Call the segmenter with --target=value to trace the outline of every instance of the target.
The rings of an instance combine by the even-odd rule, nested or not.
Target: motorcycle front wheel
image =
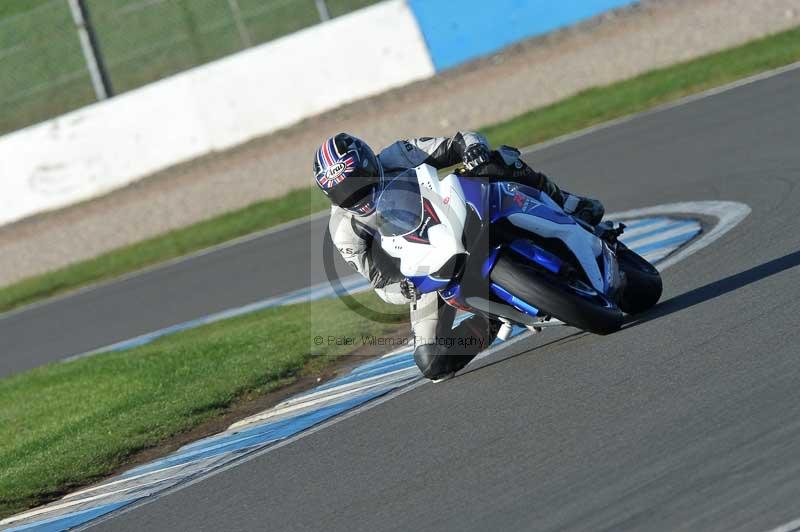
[[[657,304],[662,294],[663,286],[659,271],[646,260],[620,243],[617,252],[617,258],[620,270],[625,274],[625,284],[619,299],[619,306],[625,313],[634,314],[644,312]]]
[[[545,314],[558,319],[569,325],[600,335],[607,335],[620,329],[623,322],[623,312],[589,286],[577,280],[567,282],[554,274],[537,267],[524,258],[511,251],[505,251],[498,259],[490,275],[491,281],[539,310],[541,314]]]

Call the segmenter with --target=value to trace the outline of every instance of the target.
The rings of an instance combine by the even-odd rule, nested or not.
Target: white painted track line
[[[686,225],[667,230],[639,240],[633,239],[634,240],[624,238],[626,235],[623,234],[623,241],[629,247],[633,246],[642,247],[669,239],[680,235],[699,231],[701,227],[699,223],[694,224],[696,225]]]
[[[638,237],[639,235],[649,233],[649,232],[659,230],[672,224],[676,223],[676,220],[666,218],[662,221],[644,225],[638,225],[632,229],[626,228],[623,234],[623,237],[629,240]],[[616,216],[606,216],[606,219],[610,220],[616,218]]]
[[[718,222],[711,231],[705,234],[658,265],[661,271],[671,266],[706,247],[720,238],[746,218],[751,213],[751,208],[743,203],[727,201],[698,201],[669,204],[641,209],[636,209],[613,214],[617,218],[634,218],[651,215],[696,213],[717,218]]]
[[[772,529],[766,532],[795,532],[800,531],[800,518],[784,524],[776,528]]]

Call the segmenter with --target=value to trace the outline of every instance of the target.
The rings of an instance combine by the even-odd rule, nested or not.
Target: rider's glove
[[[481,143],[477,143],[469,146],[466,149],[463,156],[463,161],[467,170],[471,170],[489,161],[490,157],[490,152],[487,146]]]
[[[400,283],[401,294],[407,299],[414,302],[419,298],[420,294],[415,285],[407,280],[408,279],[403,279]]]

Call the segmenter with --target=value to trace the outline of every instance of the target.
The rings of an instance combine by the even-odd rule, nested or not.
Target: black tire
[[[620,329],[623,322],[623,313],[615,306],[611,305],[601,296],[591,301],[566,287],[552,273],[541,270],[512,252],[506,251],[499,258],[490,275],[491,281],[543,312],[572,326],[600,335],[610,334]]]
[[[625,313],[634,314],[644,312],[657,304],[662,294],[663,287],[660,274],[656,268],[643,258],[624,246],[620,245],[617,252],[617,257],[620,270],[625,274],[626,282],[619,300],[619,306]]]

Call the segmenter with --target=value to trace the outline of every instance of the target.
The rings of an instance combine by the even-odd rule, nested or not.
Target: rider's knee
[[[439,379],[449,376],[464,368],[477,354],[477,350],[469,353],[454,353],[440,345],[434,344],[423,344],[417,346],[414,351],[414,359],[419,369],[425,377],[432,380]]]
[[[448,373],[446,365],[446,355],[440,354],[437,344],[423,344],[415,347],[414,354],[414,359],[417,366],[424,376],[429,379],[436,379]]]

